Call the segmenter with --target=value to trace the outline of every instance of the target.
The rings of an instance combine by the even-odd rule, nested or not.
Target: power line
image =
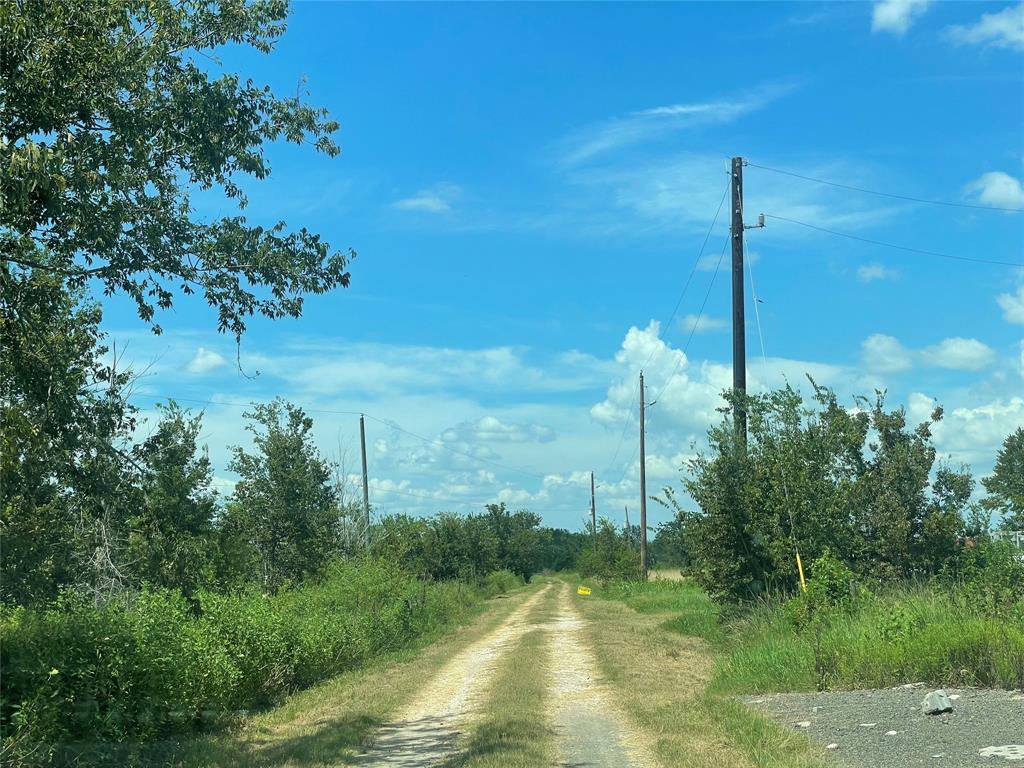
[[[748,161],[748,166],[780,174],[835,187],[883,197],[903,200],[925,204],[981,210],[998,211],[1016,213],[1024,213],[1024,209],[973,204],[919,198],[912,196],[879,191],[831,181],[808,176],[790,171],[770,167],[753,163]]]
[[[686,358],[687,351],[701,320],[722,262],[731,237],[727,237],[723,244],[715,269],[696,318],[685,343],[682,350],[683,354],[677,361],[676,366],[659,391],[653,401],[658,401],[667,388],[672,379],[676,376],[683,362]]]
[[[672,372],[665,382],[652,403],[659,401],[671,381],[677,374],[686,356],[688,349],[701,320],[722,262],[731,237],[727,237],[723,244],[715,269],[696,318],[682,349],[682,355],[678,360]],[[639,449],[639,444],[637,444],[618,482],[622,482],[629,470],[633,459]]]
[[[766,217],[798,225],[821,232],[861,242],[903,251],[953,260],[1001,266],[1018,267],[1024,266],[1024,263],[1019,263],[990,259],[953,255],[880,241],[834,230],[785,217],[766,213]]]
[[[730,188],[729,184],[727,184],[701,246],[694,261],[690,272],[670,316],[665,325],[666,334],[679,309],[691,283],[701,263],[707,244],[716,225]],[[631,423],[627,409],[624,425],[611,460],[607,466],[606,471],[614,465]],[[649,355],[641,370],[649,365],[655,354],[656,347]],[[631,399],[635,396],[639,386],[637,381],[632,389]]]
[[[405,429],[392,420],[380,418],[364,412],[342,410],[303,408],[303,412],[337,415],[362,416],[420,440],[437,446],[454,454],[462,456],[478,462],[486,463],[505,470],[543,480],[545,476],[488,459],[455,449],[441,441],[428,438]],[[191,398],[183,398],[141,394],[133,394],[132,398],[144,397],[151,399],[165,399],[185,403],[189,402],[204,405],[218,405],[247,408],[251,407],[252,403],[243,403],[221,400],[202,400]]]

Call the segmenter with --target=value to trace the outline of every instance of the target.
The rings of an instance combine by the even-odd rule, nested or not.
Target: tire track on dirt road
[[[550,714],[557,736],[560,759],[558,765],[567,768],[651,768],[658,765],[646,741],[613,704],[614,698],[608,687],[596,679],[597,664],[593,653],[583,640],[582,633],[584,622],[573,607],[571,586],[563,582],[559,595],[559,617],[549,623],[549,651],[552,671],[550,683]]]
[[[399,714],[395,721],[384,726],[378,731],[373,745],[365,752],[354,759],[353,763],[364,768],[426,768],[439,765],[457,752],[459,741],[485,701],[496,669],[498,658],[532,628],[527,620],[534,606],[551,587],[548,583],[524,602],[495,630],[452,658]]]

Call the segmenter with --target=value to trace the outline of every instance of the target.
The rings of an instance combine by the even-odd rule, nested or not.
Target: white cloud
[[[556,437],[554,429],[538,424],[511,424],[503,422],[496,417],[487,415],[474,422],[464,422],[442,433],[441,439],[446,442],[473,440],[488,442],[535,442],[544,443],[553,441]]]
[[[931,0],[882,0],[874,4],[872,18],[872,30],[876,32],[882,31],[892,33],[898,36],[904,35],[910,27],[926,10]]]
[[[995,361],[996,355],[992,349],[978,340],[958,337],[944,339],[939,344],[928,347],[921,351],[922,359],[925,364],[931,366],[951,369],[976,371],[986,367]]]
[[[461,188],[453,184],[439,184],[421,191],[411,197],[400,199],[392,203],[392,207],[400,210],[425,212],[438,214],[450,212],[454,201],[461,193]]]
[[[1020,180],[1006,173],[998,171],[992,171],[984,174],[966,186],[965,191],[976,199],[981,204],[999,208],[1024,208],[1024,189]]]
[[[1024,2],[1015,5],[1011,5],[996,13],[985,13],[975,24],[950,26],[947,30],[948,36],[955,42],[962,44],[979,44],[1010,48],[1024,49]]]
[[[1004,293],[997,296],[997,302],[1002,309],[1004,318],[1007,322],[1015,324],[1024,324],[1024,280],[1018,286],[1015,293]]]
[[[794,90],[794,85],[770,85],[739,96],[703,102],[670,104],[637,111],[625,116],[604,121],[576,131],[561,142],[558,149],[561,162],[568,165],[580,163],[602,154],[685,129],[702,125],[730,123],[747,114],[762,108]]]
[[[900,275],[898,271],[877,263],[869,263],[858,267],[857,272],[857,277],[860,282],[870,282],[876,280],[889,280],[897,278]]]
[[[679,319],[680,326],[684,331],[697,333],[706,332],[723,329],[727,327],[726,319],[711,317],[704,315],[689,314]]]
[[[907,370],[913,366],[912,352],[901,344],[896,338],[882,334],[874,334],[866,339],[862,344],[862,358],[865,365],[869,370],[887,373],[898,372]]]
[[[221,367],[226,364],[225,358],[216,352],[200,346],[191,360],[186,366],[186,370],[190,373],[198,375],[203,375],[211,372]]]
[[[873,334],[862,343],[862,361],[868,370],[884,373],[895,373],[908,370],[915,365],[959,370],[978,371],[990,365],[996,360],[996,354],[990,347],[975,339],[956,337],[947,338],[936,344],[917,350],[908,348],[894,337],[882,334]]]

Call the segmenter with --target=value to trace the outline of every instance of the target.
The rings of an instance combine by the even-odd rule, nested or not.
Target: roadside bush
[[[228,595],[199,593],[197,610],[179,593],[166,590],[144,591],[131,601],[97,606],[81,595],[64,595],[51,610],[0,609],[0,667],[3,671],[0,717],[5,741],[55,746],[91,741],[117,741],[180,732],[232,716],[237,711],[276,703],[290,692],[346,670],[437,631],[466,614],[485,597],[522,585],[522,578],[508,572],[491,573],[480,586],[454,582],[423,582],[380,560],[333,564],[317,583],[282,590],[273,597],[252,591]]]

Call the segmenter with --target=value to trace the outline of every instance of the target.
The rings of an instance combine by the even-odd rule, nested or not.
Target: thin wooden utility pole
[[[595,485],[594,474],[593,470],[590,474],[591,494],[591,509],[592,533],[596,540],[596,515],[595,492]]]
[[[732,293],[733,315],[733,394],[740,397],[745,396],[746,388],[745,317],[744,272],[743,178],[743,158],[738,156],[732,158],[731,182],[732,222],[731,226],[732,244]],[[734,405],[734,426],[744,445],[746,441],[746,410],[740,402]]]
[[[642,579],[646,582],[648,574],[646,512],[645,434],[645,391],[643,375],[641,370],[639,381],[639,390],[640,394],[639,405],[640,440],[639,451],[640,505],[640,550],[641,572]]]
[[[360,442],[362,466],[363,511],[364,515],[364,538],[367,545],[369,544],[370,530],[370,515],[368,485],[368,475],[365,430],[365,420],[363,415],[360,415]]]

